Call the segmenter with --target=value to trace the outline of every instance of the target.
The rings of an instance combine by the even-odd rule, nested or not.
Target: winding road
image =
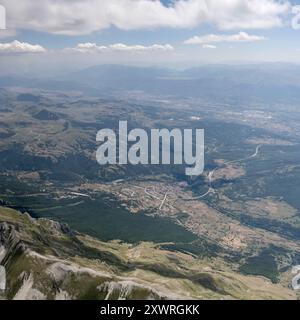
[[[241,159],[228,161],[224,163],[223,164],[221,167],[216,168],[209,172],[208,176],[209,184],[209,188],[207,192],[199,196],[190,198],[181,198],[181,199],[186,201],[197,200],[205,197],[209,194],[215,192],[215,190],[212,185],[213,180],[213,176],[216,171],[217,170],[230,164],[239,163],[243,161],[246,161],[257,157],[262,146],[263,145],[258,145],[256,148],[254,153],[247,157]]]

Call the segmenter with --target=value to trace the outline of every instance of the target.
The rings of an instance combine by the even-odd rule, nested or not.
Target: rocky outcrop
[[[0,265],[2,265],[2,282],[4,273],[6,278],[5,291],[0,294],[0,299],[35,300],[49,299],[53,300],[72,299],[233,299],[261,298],[276,299],[295,299],[295,293],[291,290],[280,285],[274,285],[269,281],[260,277],[243,276],[234,272],[224,265],[217,261],[209,261],[201,260],[187,253],[173,252],[161,249],[156,245],[150,243],[128,244],[117,242],[104,242],[73,231],[68,226],[46,219],[35,219],[11,209],[0,207]]]

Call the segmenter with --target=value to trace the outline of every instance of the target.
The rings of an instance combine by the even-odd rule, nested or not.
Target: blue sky
[[[299,27],[300,25],[300,0],[289,1],[279,0],[176,0],[86,0],[69,1],[65,0],[58,1],[51,0],[0,0],[7,12],[7,30],[0,30],[0,66],[35,63],[41,65],[46,56],[48,62],[74,64],[85,66],[89,63],[118,63],[154,65],[194,65],[204,63],[231,63],[273,61],[300,62],[300,28],[296,29],[298,21],[295,16],[299,15]],[[291,25],[294,18],[294,29]]]

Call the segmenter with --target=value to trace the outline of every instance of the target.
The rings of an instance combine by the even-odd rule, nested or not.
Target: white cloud
[[[292,6],[288,0],[174,0],[169,6],[165,6],[158,0],[59,0],[2,0],[1,3],[6,7],[8,15],[7,23],[9,28],[16,29],[24,29],[47,32],[56,34],[73,35],[87,34],[114,26],[123,30],[151,29],[160,27],[183,28],[192,28],[204,23],[210,23],[220,29],[261,29],[282,26],[287,15],[291,12]]]
[[[16,54],[29,53],[45,53],[46,51],[46,49],[39,45],[33,45],[28,43],[20,42],[16,40],[15,41],[8,43],[0,43],[0,54],[3,53],[12,53]]]
[[[266,40],[265,36],[251,35],[245,32],[240,32],[237,34],[226,35],[222,34],[218,35],[214,34],[210,34],[202,36],[195,36],[183,42],[186,44],[202,44],[206,45],[210,43],[231,42],[253,42]]]
[[[202,46],[204,49],[216,49],[217,47],[215,45],[205,44]]]
[[[160,51],[171,51],[175,49],[170,45],[168,44],[163,45],[155,44],[154,44],[150,46],[136,45],[128,45],[120,43],[108,45],[106,46],[102,45],[98,45],[95,43],[80,43],[74,48],[68,48],[64,50],[68,52],[70,51],[74,52],[87,53],[91,53],[114,52],[137,52]]]

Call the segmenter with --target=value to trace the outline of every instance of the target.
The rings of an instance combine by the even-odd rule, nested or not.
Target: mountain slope
[[[48,220],[42,219],[36,220],[25,214],[21,214],[14,210],[0,207],[0,264],[5,267],[7,274],[7,287],[4,298],[9,299],[222,299],[295,299],[294,292],[280,285],[276,285],[261,277],[243,276],[231,270],[223,261],[212,259],[197,259],[188,254],[166,251],[151,243],[142,243],[135,245],[130,245],[118,242],[102,242],[90,237],[72,231],[67,226]]]

